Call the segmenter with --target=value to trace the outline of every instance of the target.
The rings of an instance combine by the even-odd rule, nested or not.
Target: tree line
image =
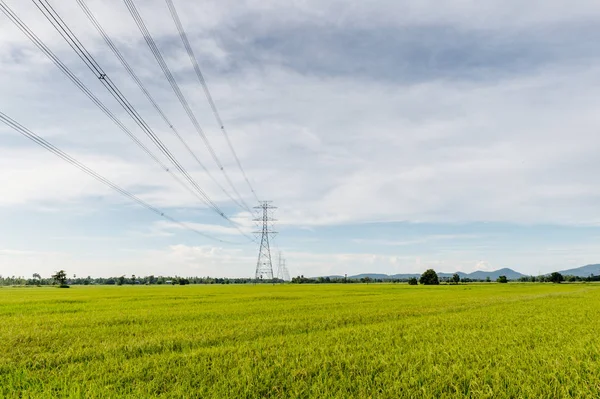
[[[8,277],[0,275],[0,286],[52,286],[67,287],[71,285],[174,285],[201,284],[231,284],[282,283],[285,281],[276,279],[270,280],[256,280],[252,278],[227,278],[199,277],[164,276],[150,276],[123,275],[115,277],[78,277],[73,274],[70,278],[64,270],[60,270],[50,277],[46,278],[35,272],[30,278],[12,276]],[[292,278],[291,283],[296,284],[325,284],[390,283],[407,283],[411,285],[437,285],[441,283],[452,284],[478,282],[491,282],[490,278],[483,279],[461,278],[457,273],[450,277],[439,277],[435,270],[429,269],[418,278],[414,277],[393,279],[377,279],[366,276],[361,278],[333,277],[324,277],[310,278],[302,275]],[[548,275],[534,276],[525,276],[513,281],[522,282],[550,282],[554,283],[569,282],[591,282],[600,281],[600,276],[591,275],[587,277],[573,276],[569,275],[565,276],[557,272]],[[499,276],[496,282],[505,284],[509,281],[506,276]]]
[[[484,279],[462,278],[456,273],[449,277],[440,277],[434,269],[428,269],[419,278],[415,277],[382,279],[378,278],[372,278],[367,276],[359,278],[335,277],[323,277],[309,278],[302,275],[292,278],[292,283],[297,284],[319,284],[342,283],[352,284],[355,283],[407,283],[410,285],[438,285],[441,283],[451,284],[481,282],[493,282],[489,276]],[[600,276],[591,275],[587,277],[581,277],[568,275],[564,276],[556,271],[548,275],[534,276],[525,276],[515,280],[510,280],[504,275],[500,276],[494,281],[498,283],[508,283],[509,281],[524,282],[549,282],[553,283],[570,282],[587,282],[600,281]]]
[[[69,276],[62,270],[49,277],[44,278],[39,273],[34,273],[30,278],[13,276],[0,276],[0,286],[52,286],[89,285],[173,285],[204,284],[249,284],[257,282],[251,278],[227,278],[199,277],[165,276],[158,276],[150,275],[148,276],[124,275],[112,277],[93,277],[89,276],[83,277],[75,275]],[[273,279],[275,280],[261,281],[265,283],[281,282],[281,280]]]

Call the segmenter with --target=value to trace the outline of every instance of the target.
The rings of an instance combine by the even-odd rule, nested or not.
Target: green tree
[[[498,277],[497,282],[500,283],[507,283],[508,281],[506,276],[502,275]]]
[[[425,285],[439,285],[439,279],[437,273],[432,269],[427,269],[421,276],[419,280],[419,283]]]
[[[456,283],[454,284],[458,284],[460,281],[460,276],[456,273],[452,275],[451,282]]]
[[[417,285],[418,283],[418,282],[417,278],[413,277],[410,277],[408,280],[408,284],[411,285]]]
[[[488,275],[485,280],[487,282],[491,282],[491,279]]]
[[[117,285],[122,285],[124,284],[126,279],[124,275],[123,275],[117,278]]]
[[[558,272],[554,272],[550,274],[549,280],[553,283],[560,283],[565,280],[562,274]]]
[[[67,287],[67,276],[65,271],[63,270],[59,270],[61,271],[58,271],[53,275],[51,277],[53,280],[54,284],[59,284],[60,287]]]

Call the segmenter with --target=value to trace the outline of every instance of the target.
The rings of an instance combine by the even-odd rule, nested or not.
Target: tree
[[[126,280],[124,275],[123,275],[117,278],[117,285],[123,285],[125,283],[125,279]]]
[[[460,281],[460,276],[456,273],[452,275],[451,282],[456,283],[454,284],[458,284]]]
[[[558,272],[552,272],[549,279],[552,283],[560,283],[565,280],[562,274]]]
[[[500,283],[507,283],[508,281],[506,276],[502,275],[498,277],[497,282]]]
[[[65,271],[64,270],[60,270],[55,273],[55,274],[51,276],[55,284],[59,284],[60,287],[68,287],[66,283],[67,279],[67,276]]]
[[[487,282],[491,282],[491,279],[488,275],[485,280]]]
[[[432,269],[427,269],[421,276],[419,280],[419,283],[425,285],[439,285],[439,279],[437,273]]]
[[[411,285],[417,285],[418,283],[417,279],[414,277],[410,277],[408,280],[408,284]]]

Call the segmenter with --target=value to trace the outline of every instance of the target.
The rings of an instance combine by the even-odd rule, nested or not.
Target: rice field
[[[511,283],[424,287],[395,284],[211,286],[147,286],[48,288],[0,288],[0,397],[146,398],[150,397],[203,398],[375,398],[422,397],[527,398],[600,397],[600,284],[521,284]]]

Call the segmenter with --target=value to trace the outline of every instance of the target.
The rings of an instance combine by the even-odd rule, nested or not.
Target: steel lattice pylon
[[[286,266],[286,259],[283,258],[282,255],[281,251],[279,251],[278,258],[278,262],[277,279],[283,282],[284,281],[288,281],[290,280],[289,273]]]
[[[253,207],[263,214],[253,220],[262,224],[262,230],[254,232],[257,234],[261,234],[260,244],[256,268],[255,277],[256,280],[273,280],[273,268],[270,247],[270,241],[269,236],[277,233],[271,230],[270,223],[276,220],[271,217],[271,214],[276,207],[272,206],[270,201],[260,201],[259,206]]]

